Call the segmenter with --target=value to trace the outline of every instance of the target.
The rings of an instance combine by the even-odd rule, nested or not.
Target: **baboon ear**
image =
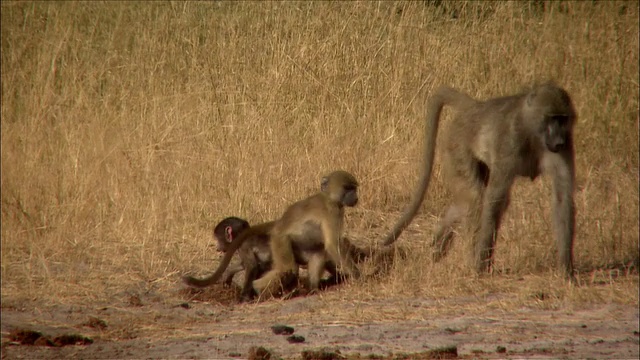
[[[225,232],[226,238],[228,242],[232,242],[233,240],[233,230],[231,226],[227,226],[226,228],[225,226]]]
[[[321,190],[322,192],[326,192],[328,191],[329,177],[327,176],[323,176],[321,180]]]

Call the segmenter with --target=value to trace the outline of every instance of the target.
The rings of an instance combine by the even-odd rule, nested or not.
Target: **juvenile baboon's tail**
[[[426,110],[426,123],[424,136],[423,159],[419,181],[411,201],[409,205],[390,233],[386,237],[383,241],[384,246],[390,245],[395,242],[400,235],[411,222],[419,210],[430,181],[435,151],[435,147],[440,117],[444,105],[448,105],[458,108],[463,108],[474,104],[475,100],[469,96],[454,89],[446,86],[442,86],[428,99]]]

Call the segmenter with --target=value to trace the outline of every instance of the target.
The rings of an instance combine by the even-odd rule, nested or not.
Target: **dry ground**
[[[17,328],[29,328],[53,336],[78,333],[93,339],[94,344],[62,347],[29,346],[6,342],[3,346],[3,358],[44,359],[67,358],[103,359],[118,358],[204,358],[213,359],[250,357],[252,347],[264,347],[276,358],[318,358],[303,352],[315,351],[338,358],[396,358],[413,359],[436,358],[580,358],[637,359],[639,355],[639,312],[637,306],[617,303],[600,303],[576,307],[569,304],[559,305],[552,291],[530,294],[529,299],[520,299],[515,294],[488,292],[469,297],[432,298],[399,296],[389,297],[353,296],[348,288],[334,289],[312,296],[250,304],[238,304],[234,301],[237,291],[216,286],[205,291],[191,292],[186,290],[160,291],[151,283],[142,285],[103,304],[83,304],[28,308],[5,304],[2,310],[2,330],[4,335]],[[304,343],[289,343],[285,335],[275,335],[269,327],[277,324],[286,324],[295,328],[295,334],[304,337]],[[498,281],[515,286],[522,285],[533,279],[508,277]],[[600,278],[600,283],[590,285],[604,289],[614,285]],[[636,281],[631,278],[615,280],[621,283]],[[581,291],[566,285],[565,291]]]
[[[637,2],[439,2],[15,2],[1,2],[1,242],[2,358],[248,358],[252,343],[272,350],[275,357],[303,357],[303,350],[325,347],[344,356],[459,357],[638,358],[638,248],[639,11]],[[470,234],[462,227],[446,260],[433,265],[428,244],[437,218],[450,199],[438,154],[432,183],[421,211],[397,244],[410,249],[408,259],[394,264],[386,275],[345,284],[312,296],[236,305],[234,291],[215,286],[198,295],[185,290],[178,280],[182,273],[209,273],[219,259],[211,238],[211,226],[228,215],[243,216],[253,223],[276,219],[288,204],[317,191],[320,176],[339,167],[354,173],[361,182],[361,203],[347,212],[346,233],[361,246],[375,246],[407,205],[420,163],[425,100],[434,88],[445,83],[481,99],[509,94],[551,78],[567,89],[580,115],[575,130],[577,228],[574,255],[580,286],[570,286],[557,277],[550,216],[551,182],[547,179],[517,181],[496,245],[494,275],[478,277],[469,270]],[[41,331],[53,342],[58,334],[83,334],[95,340],[92,344],[57,347],[18,345],[12,339],[18,329]],[[268,327],[277,323],[291,325],[306,342],[290,345],[284,336],[273,335]],[[444,110],[444,128],[453,112]]]

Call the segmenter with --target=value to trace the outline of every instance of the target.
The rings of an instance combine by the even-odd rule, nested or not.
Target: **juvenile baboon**
[[[297,277],[299,268],[295,257],[296,249],[304,252],[311,250],[311,255],[308,259],[309,284],[312,290],[317,289],[327,261],[331,261],[336,265],[339,272],[352,277],[359,277],[359,272],[354,260],[348,255],[341,239],[343,230],[344,212],[345,205],[351,207],[356,205],[358,201],[357,189],[358,183],[353,175],[345,171],[338,170],[322,178],[320,192],[303,200],[297,202],[288,207],[281,218],[277,220],[271,232],[270,246],[273,260],[272,269],[261,278],[253,282],[254,289],[260,294],[274,294],[279,288],[288,288]]]
[[[384,246],[393,243],[412,220],[420,207],[431,176],[438,125],[442,109],[447,104],[459,111],[443,141],[444,151],[443,165],[446,183],[450,188],[455,198],[440,220],[433,241],[435,261],[441,259],[448,250],[453,234],[453,228],[462,217],[470,213],[474,227],[475,267],[478,272],[490,271],[495,241],[502,216],[509,203],[510,190],[516,176],[528,177],[533,181],[542,172],[553,177],[553,224],[558,254],[558,264],[568,277],[573,278],[573,244],[575,224],[574,189],[574,153],[572,133],[576,115],[570,96],[565,90],[550,82],[516,95],[480,101],[448,87],[441,87],[430,98],[427,105],[424,151],[420,179],[410,205],[384,241]]]
[[[184,276],[183,281],[188,285],[194,287],[205,287],[215,284],[220,278],[224,277],[223,284],[231,285],[234,275],[245,269],[245,275],[240,300],[245,301],[253,298],[255,294],[251,283],[257,279],[265,272],[271,269],[272,258],[269,244],[270,232],[274,222],[270,222],[251,227],[246,220],[235,217],[229,217],[222,220],[214,229],[214,237],[218,243],[218,250],[225,254],[221,263],[213,274],[203,279],[199,279],[191,276]],[[347,238],[342,238],[342,244],[348,257],[352,258],[357,264],[373,256],[376,262],[389,261],[393,255],[387,251],[374,252],[373,250],[360,248],[352,244]],[[338,285],[343,279],[343,275],[339,273],[335,264],[331,261],[325,262],[325,268],[331,275],[328,279],[322,280],[322,286]],[[294,255],[299,265],[305,266],[318,249],[312,248],[305,251],[294,246]],[[240,263],[234,264],[229,264],[236,250],[240,259]],[[243,234],[248,229],[252,230]]]

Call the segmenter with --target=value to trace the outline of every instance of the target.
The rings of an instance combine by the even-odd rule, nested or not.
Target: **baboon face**
[[[347,206],[352,207],[356,205],[358,201],[358,196],[357,191],[358,183],[354,176],[348,172],[339,170],[332,173],[322,178],[321,187],[321,191],[327,194],[331,200],[343,206]]]
[[[555,153],[564,149],[570,142],[571,133],[570,118],[568,115],[546,115],[544,121],[544,138],[545,144],[548,150]]]
[[[219,223],[215,226],[213,233],[217,243],[217,250],[220,252],[226,252],[229,244],[233,241],[234,238],[238,236],[241,232],[250,227],[249,223],[242,219],[234,217],[229,217],[224,219]]]
[[[353,207],[353,206],[357,205],[358,201],[357,188],[357,184],[348,184],[343,186],[343,193],[341,201],[341,203],[345,206]]]

